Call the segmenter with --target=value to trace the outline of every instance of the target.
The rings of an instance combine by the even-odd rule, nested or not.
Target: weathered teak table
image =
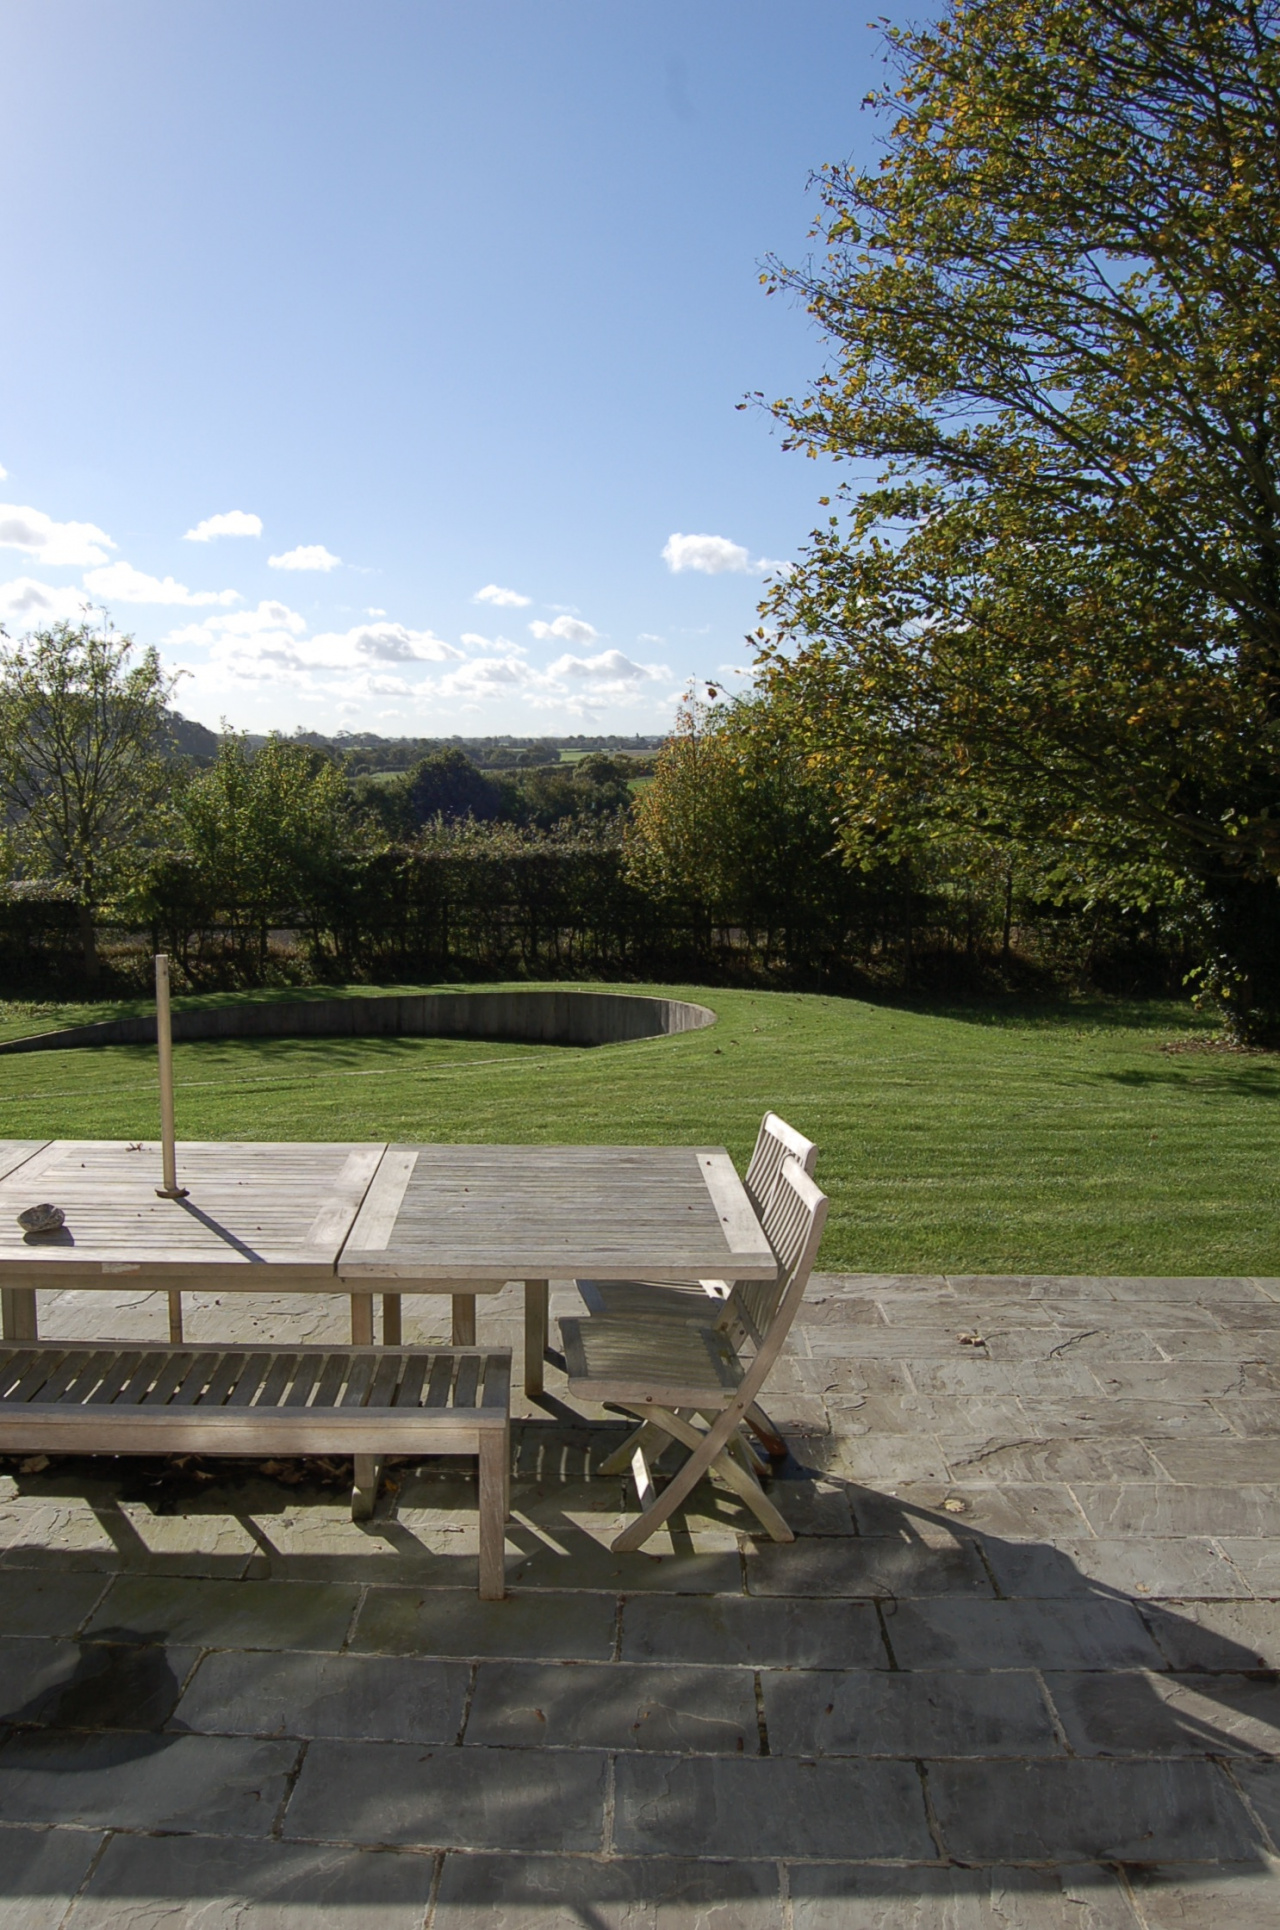
[[[178,1181],[189,1190],[185,1199],[158,1198],[161,1169],[158,1146],[105,1141],[0,1142],[0,1281],[5,1339],[37,1338],[37,1288],[115,1289],[125,1281],[159,1289],[214,1288],[221,1292],[337,1290],[335,1262],[384,1153],[383,1144],[250,1144],[185,1141],[180,1149]],[[64,1209],[67,1224],[56,1234],[24,1235],[16,1217],[24,1208],[48,1200]],[[353,1339],[358,1345],[372,1342],[372,1293],[353,1301]]]
[[[352,1292],[381,1290],[388,1299],[388,1325],[398,1337],[398,1297],[401,1293],[453,1294],[455,1344],[474,1344],[474,1299],[518,1278],[525,1283],[525,1391],[542,1393],[550,1277],[645,1278],[692,1284],[703,1278],[774,1279],[777,1264],[729,1156],[722,1148],[671,1148],[404,1145],[388,1147],[338,1261],[338,1277]]]

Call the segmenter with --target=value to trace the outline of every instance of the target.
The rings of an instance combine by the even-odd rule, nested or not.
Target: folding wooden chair
[[[746,1284],[708,1278],[695,1287],[640,1280],[612,1281],[579,1280],[574,1283],[592,1314],[646,1321],[663,1318],[702,1323],[713,1317],[715,1324],[736,1339],[740,1338],[750,1297]],[[788,1157],[795,1158],[807,1175],[813,1176],[818,1148],[773,1112],[765,1113],[743,1184],[768,1238],[777,1250],[770,1221],[770,1201],[783,1164]],[[784,1459],[787,1452],[786,1442],[763,1408],[755,1403],[745,1420],[772,1459]],[[708,1299],[719,1304],[709,1309]]]
[[[640,1429],[601,1467],[601,1472],[619,1471],[631,1463],[643,1512],[611,1544],[617,1552],[638,1549],[684,1500],[705,1473],[714,1473],[752,1509],[773,1540],[794,1540],[792,1529],[762,1490],[739,1434],[780,1352],[801,1301],[820,1244],[829,1202],[795,1158],[785,1157],[766,1206],[780,1273],[776,1283],[752,1283],[734,1290],[740,1309],[737,1337],[709,1321],[613,1318],[602,1315],[560,1320],[571,1395],[620,1406],[641,1421]],[[688,1458],[659,1495],[654,1489],[645,1449],[655,1440],[679,1442],[690,1450]]]

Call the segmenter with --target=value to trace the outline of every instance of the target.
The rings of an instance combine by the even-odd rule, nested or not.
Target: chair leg
[[[500,1600],[505,1596],[504,1549],[505,1496],[508,1476],[509,1454],[507,1432],[489,1428],[481,1433],[479,1445],[479,1596],[486,1600]]]
[[[785,1460],[789,1453],[788,1444],[765,1411],[757,1404],[753,1403],[747,1410],[746,1423],[756,1435],[771,1460]]]
[[[758,1487],[752,1476],[734,1463],[724,1450],[743,1417],[735,1405],[727,1409],[704,1435],[670,1410],[660,1408],[645,1416],[692,1450],[685,1462],[649,1507],[614,1540],[611,1546],[614,1552],[636,1551],[679,1508],[703,1475],[714,1471],[749,1505],[775,1540],[792,1541],[795,1536],[783,1517]]]
[[[598,1466],[596,1473],[603,1476],[625,1473],[631,1465],[633,1455],[637,1448],[643,1447],[652,1436],[664,1432],[650,1421],[646,1421]]]
[[[366,1455],[356,1455],[354,1459],[352,1501],[352,1520],[357,1521],[367,1520],[373,1517],[382,1462],[381,1457]]]

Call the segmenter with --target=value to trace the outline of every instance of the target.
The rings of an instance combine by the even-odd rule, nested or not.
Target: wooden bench
[[[0,1344],[0,1452],[139,1454],[348,1455],[354,1457],[353,1519],[373,1513],[379,1457],[389,1454],[476,1455],[479,1466],[479,1594],[489,1600],[504,1596],[504,1523],[508,1514],[510,1351],[468,1348],[259,1347],[234,1350],[216,1346],[95,1347],[87,1343],[7,1342]]]

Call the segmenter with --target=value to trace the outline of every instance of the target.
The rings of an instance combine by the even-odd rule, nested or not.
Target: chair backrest
[[[756,1143],[744,1180],[744,1186],[754,1210],[763,1223],[769,1200],[786,1157],[794,1157],[807,1175],[813,1175],[818,1151],[815,1143],[805,1138],[774,1112],[768,1111],[763,1117]]]
[[[788,1156],[783,1162],[765,1210],[765,1222],[779,1267],[778,1282],[739,1284],[733,1297],[759,1294],[754,1307],[742,1308],[750,1321],[756,1353],[745,1374],[740,1393],[745,1399],[753,1399],[782,1347],[808,1283],[824,1231],[829,1201],[796,1159]],[[765,1316],[763,1320],[753,1318],[757,1310]]]

